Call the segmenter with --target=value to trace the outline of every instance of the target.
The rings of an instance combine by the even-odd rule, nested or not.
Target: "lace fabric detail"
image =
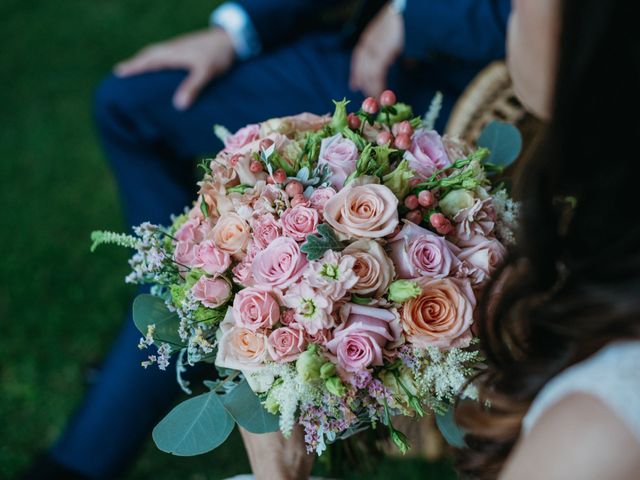
[[[640,341],[625,341],[610,344],[586,360],[569,368],[550,381],[537,396],[523,420],[522,431],[526,436],[546,410],[568,395],[575,393],[591,394],[605,404],[614,414],[618,416],[640,442]]]

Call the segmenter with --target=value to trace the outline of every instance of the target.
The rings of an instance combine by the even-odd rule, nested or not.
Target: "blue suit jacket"
[[[511,4],[511,0],[407,0],[404,16],[405,26],[405,57],[430,61],[448,58],[471,63],[485,64],[495,59],[505,57],[506,24]],[[237,2],[244,7],[252,19],[264,48],[268,49],[293,39],[306,31],[317,17],[321,10],[344,3],[338,0],[241,0]]]

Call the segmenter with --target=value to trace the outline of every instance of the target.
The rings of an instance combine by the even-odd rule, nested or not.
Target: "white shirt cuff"
[[[210,25],[222,28],[229,36],[232,42],[237,57],[241,60],[245,60],[259,54],[262,48],[258,37],[258,34],[246,10],[240,5],[234,2],[225,2],[214,10],[210,16]]]

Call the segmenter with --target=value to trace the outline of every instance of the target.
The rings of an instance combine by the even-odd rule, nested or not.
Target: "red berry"
[[[273,174],[273,178],[276,184],[277,183],[284,183],[287,177],[286,172],[282,169],[277,169]]]
[[[380,96],[380,104],[385,107],[394,106],[392,105],[396,104],[397,100],[395,93],[391,90],[384,90]]]
[[[394,146],[397,148],[401,150],[408,150],[411,146],[411,138],[409,135],[405,134],[399,134],[395,139]]]
[[[359,129],[361,124],[361,120],[357,115],[353,113],[349,113],[348,118],[347,116],[348,121],[348,125],[350,129],[355,130]]]
[[[406,214],[405,218],[409,221],[418,225],[422,222],[423,218],[422,212],[418,210],[412,210]]]
[[[303,193],[303,188],[302,184],[298,181],[295,180],[290,182],[286,185],[285,190],[287,194],[290,197],[294,197]]]
[[[260,149],[262,150],[266,150],[274,144],[274,141],[268,138],[264,138],[266,139],[261,140],[260,145]]]
[[[253,159],[250,163],[250,171],[253,173],[258,173],[262,171],[263,169],[262,163],[258,161],[254,160]]]
[[[376,141],[376,143],[380,146],[389,145],[393,142],[394,138],[390,131],[383,130],[377,134]]]
[[[241,158],[242,157],[240,154],[236,154],[232,156],[229,161],[230,166],[235,167]]]
[[[379,105],[376,99],[372,97],[367,97],[363,102],[361,107],[364,112],[369,114],[373,114],[377,113],[379,109]]]
[[[434,206],[436,203],[436,199],[432,192],[428,190],[424,190],[419,193],[418,198],[419,203],[421,207],[428,208]]]
[[[394,125],[397,131],[397,134],[405,134],[410,136],[412,135],[414,130],[409,121],[406,120],[401,122]]]
[[[404,200],[404,205],[410,210],[414,210],[418,208],[419,204],[418,198],[416,195],[412,194],[413,195],[408,195]]]
[[[447,235],[451,231],[453,227],[449,219],[448,219],[441,213],[435,213],[430,216],[430,221],[431,225],[435,228],[437,232],[443,235]]]

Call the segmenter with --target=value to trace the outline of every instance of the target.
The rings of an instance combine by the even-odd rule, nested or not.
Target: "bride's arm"
[[[303,434],[301,428],[295,428],[290,438],[286,440],[280,432],[261,434],[253,434],[241,428],[241,433],[254,475],[257,480],[308,480],[315,456],[307,454],[303,439]]]
[[[598,399],[587,394],[577,393],[566,397],[545,412],[532,429],[517,445],[500,477],[501,480],[532,480],[536,479],[555,480],[573,479],[588,480],[626,480],[637,479],[640,468],[640,444],[620,418]]]

